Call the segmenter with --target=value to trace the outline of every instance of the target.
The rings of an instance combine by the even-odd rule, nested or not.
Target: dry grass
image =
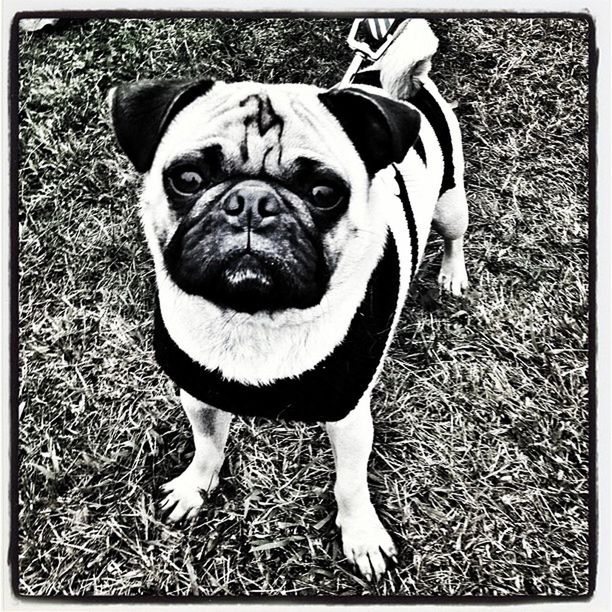
[[[579,595],[588,591],[587,223],[587,23],[574,20],[471,19],[434,21],[441,43],[433,75],[445,96],[456,101],[464,133],[471,220],[466,252],[472,287],[465,300],[439,296],[435,287],[440,245],[435,235],[405,310],[403,320],[375,398],[376,439],[371,465],[371,484],[377,507],[400,548],[400,566],[377,585],[366,584],[344,563],[333,521],[332,456],[320,427],[235,420],[222,484],[194,525],[181,530],[162,525],[154,507],[156,488],[181,470],[193,453],[186,422],[172,387],[153,362],[151,342],[152,270],[136,212],[138,180],[114,145],[104,108],[104,96],[112,82],[140,77],[170,77],[205,74],[228,80],[306,81],[326,86],[338,81],[350,57],[343,42],[350,22],[326,20],[177,20],[85,20],[55,32],[23,35],[20,44],[20,345],[19,588],[22,595],[516,595]]]

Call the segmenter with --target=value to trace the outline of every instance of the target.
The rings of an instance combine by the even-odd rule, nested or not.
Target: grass
[[[400,565],[377,585],[366,584],[343,559],[334,522],[333,459],[320,427],[238,419],[233,424],[222,484],[195,523],[181,530],[163,525],[155,509],[156,489],[186,466],[193,451],[186,421],[172,387],[153,362],[151,339],[153,271],[137,216],[138,179],[115,146],[105,111],[105,92],[116,81],[138,78],[207,75],[226,80],[302,81],[328,86],[338,81],[351,58],[344,43],[350,23],[342,20],[130,19],[75,21],[56,31],[20,35],[20,257],[19,592],[24,595],[490,595],[579,595],[588,591],[587,229],[588,225],[587,24],[571,19],[479,19],[436,19],[432,24],[441,42],[432,74],[447,99],[456,101],[464,134],[471,221],[466,252],[472,287],[464,300],[439,295],[435,286],[441,241],[434,235],[411,293],[384,374],[374,396],[375,443],[371,464],[371,486],[376,505],[400,549]]]

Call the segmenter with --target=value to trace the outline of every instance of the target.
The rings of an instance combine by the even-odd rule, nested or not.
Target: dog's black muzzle
[[[172,279],[185,292],[203,297],[220,306],[244,312],[273,311],[289,308],[307,308],[319,303],[327,288],[329,275],[320,239],[316,231],[301,219],[293,204],[271,185],[263,181],[248,179],[235,184],[216,200],[202,207],[195,206],[184,217],[164,252],[165,262]]]

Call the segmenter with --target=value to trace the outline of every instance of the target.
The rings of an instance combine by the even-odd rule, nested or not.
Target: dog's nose
[[[269,186],[262,182],[244,182],[233,188],[226,196],[222,204],[222,208],[230,222],[255,227],[268,218],[277,216],[281,210],[281,204],[278,194]]]

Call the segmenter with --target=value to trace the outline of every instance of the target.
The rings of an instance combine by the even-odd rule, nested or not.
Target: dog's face
[[[184,293],[200,296],[222,308],[250,313],[316,306],[325,294],[337,264],[357,231],[367,231],[367,194],[370,177],[382,167],[402,159],[418,134],[419,114],[405,105],[360,89],[322,91],[305,85],[267,86],[255,83],[147,82],[121,86],[112,97],[112,111],[118,140],[138,170],[146,173],[143,195],[143,215],[152,251],[174,284]]]

